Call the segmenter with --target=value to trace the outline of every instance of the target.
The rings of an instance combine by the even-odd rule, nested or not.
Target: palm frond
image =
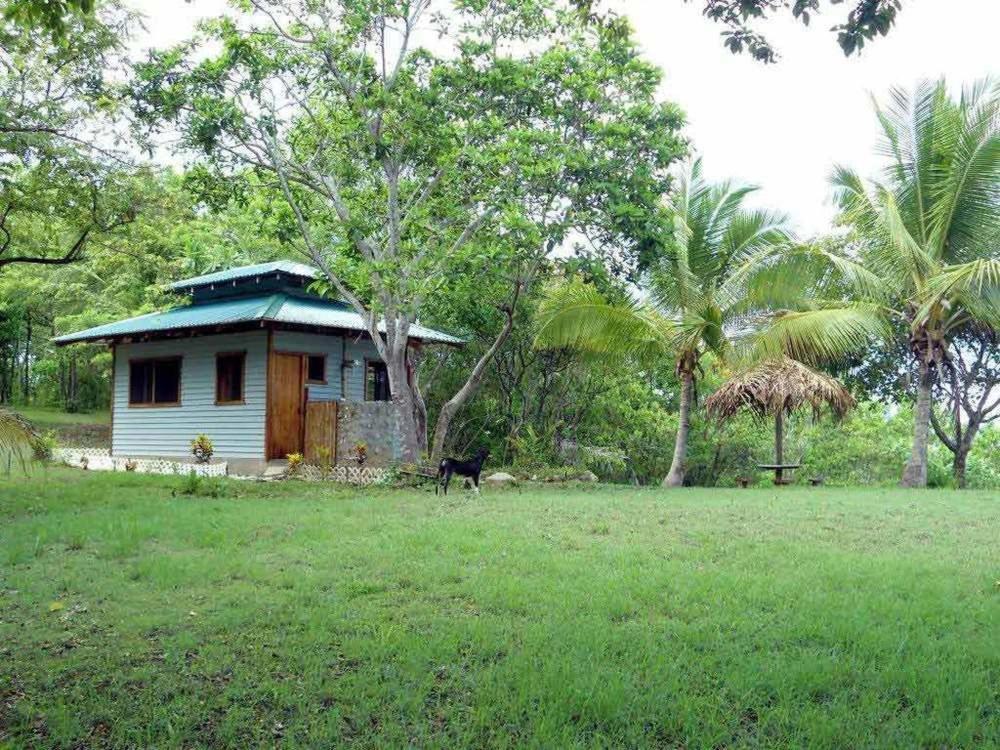
[[[922,325],[935,309],[946,308],[955,313],[957,308],[965,308],[976,319],[994,327],[1000,327],[1000,258],[982,258],[968,263],[948,266],[929,281],[926,297],[914,315],[914,325]]]
[[[38,439],[38,435],[30,423],[18,414],[7,409],[0,408],[0,459],[6,467],[10,461],[15,461],[22,466],[30,457]]]
[[[884,234],[885,242],[874,246],[870,260],[875,266],[875,272],[884,275],[890,274],[905,287],[915,290],[922,288],[928,277],[933,274],[937,266],[935,259],[921,246],[910,232],[901,214],[895,197],[890,191],[880,191],[880,229]]]
[[[632,357],[646,361],[673,355],[672,340],[676,330],[675,324],[651,306],[633,301],[616,304],[608,302],[593,286],[574,281],[547,289],[539,309],[535,345],[540,348],[568,347],[592,354],[619,358]]]
[[[744,260],[728,277],[716,296],[720,302],[731,306],[734,311],[743,311],[751,309],[789,309],[810,308],[836,298],[864,300],[879,304],[887,304],[891,294],[883,279],[855,259],[848,256],[838,249],[814,243],[806,244],[789,243],[765,248]]]
[[[937,148],[946,158],[932,187],[934,202],[928,213],[930,240],[938,257],[946,261],[960,261],[973,256],[983,235],[990,235],[1000,223],[1000,103],[996,87],[985,80],[965,92],[959,105],[953,106],[954,114],[947,121],[948,131]]]
[[[745,341],[750,359],[761,359],[785,355],[801,361],[815,363],[832,362],[862,351],[876,342],[888,339],[893,333],[882,308],[869,304],[853,304],[847,306],[801,311],[784,312],[775,316],[769,325],[763,327]]]

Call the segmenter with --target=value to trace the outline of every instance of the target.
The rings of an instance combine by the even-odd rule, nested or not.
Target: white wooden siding
[[[113,454],[121,456],[190,456],[190,441],[201,432],[212,438],[216,457],[258,459],[264,458],[266,399],[266,367],[267,331],[249,332],[119,345],[116,350],[114,381],[113,430],[112,444]],[[129,407],[128,402],[129,360],[134,358],[181,356],[181,405],[177,407]],[[244,404],[219,406],[215,404],[215,362],[217,352],[246,351]]]

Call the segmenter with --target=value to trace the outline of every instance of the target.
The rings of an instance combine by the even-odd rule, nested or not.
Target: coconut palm
[[[950,98],[944,82],[921,83],[912,93],[894,89],[889,107],[876,106],[888,165],[883,180],[869,184],[851,170],[838,167],[834,177],[843,223],[851,228],[856,242],[848,243],[849,251],[811,246],[757,255],[732,276],[740,282],[768,289],[779,299],[794,296],[791,285],[806,290],[793,312],[778,314],[771,326],[763,329],[757,343],[763,350],[807,360],[835,359],[870,345],[872,340],[891,335],[893,320],[905,322],[917,372],[913,446],[901,480],[904,486],[926,486],[932,382],[938,370],[947,366],[952,334],[970,322],[1000,327],[1000,251],[996,243],[1000,219],[1000,88],[988,81],[966,88],[957,101]]]
[[[788,240],[784,216],[763,210],[749,210],[744,204],[757,187],[729,182],[710,184],[703,177],[700,159],[691,163],[679,183],[676,196],[669,207],[673,223],[663,243],[662,255],[644,277],[644,301],[608,302],[594,288],[581,284],[568,284],[550,291],[541,308],[538,343],[548,346],[571,346],[595,353],[650,358],[672,357],[681,386],[678,429],[670,471],[663,482],[664,486],[683,485],[691,411],[701,359],[708,351],[724,357],[729,346],[726,328],[746,314],[746,300],[725,284],[732,269],[741,267],[747,259]]]

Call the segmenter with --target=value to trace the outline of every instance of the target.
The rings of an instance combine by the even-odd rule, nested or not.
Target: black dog
[[[453,474],[473,479],[476,493],[479,494],[479,484],[481,471],[484,463],[489,454],[488,449],[480,448],[472,460],[464,461],[452,458],[445,458],[441,460],[438,470],[437,484],[434,492],[437,496],[439,488],[443,487],[444,494],[447,495],[449,483]]]

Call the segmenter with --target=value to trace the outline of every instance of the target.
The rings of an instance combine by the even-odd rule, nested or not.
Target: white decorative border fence
[[[200,476],[228,476],[228,465],[225,461],[206,464],[160,459],[112,457],[108,449],[63,447],[55,450],[53,454],[54,459],[73,467],[99,471],[132,471],[139,473],[170,475],[186,475],[193,471]],[[365,486],[385,481],[390,475],[390,470],[383,467],[366,467],[339,465],[325,469],[316,465],[306,464],[299,467],[294,477],[310,481],[333,481]],[[255,476],[235,476],[231,478],[255,480],[260,478]]]
[[[365,486],[385,481],[390,474],[389,470],[383,467],[366,467],[339,465],[333,466],[328,469],[309,464],[303,464],[297,471],[296,476],[309,481],[334,481]]]
[[[90,448],[57,448],[54,452],[53,458],[74,467],[100,471],[133,471],[140,473],[170,475],[186,475],[193,471],[200,476],[226,476],[228,469],[225,462],[203,464],[191,462],[182,462],[163,459],[155,459],[112,457],[108,449]]]

